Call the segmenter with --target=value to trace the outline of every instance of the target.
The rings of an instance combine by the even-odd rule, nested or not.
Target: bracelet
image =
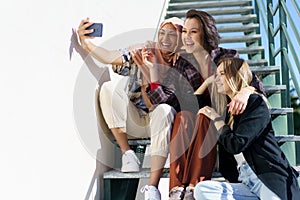
[[[213,121],[214,123],[218,121],[223,121],[224,119],[223,118],[225,117],[222,116],[218,116],[220,117],[216,117]]]
[[[150,91],[155,90],[157,87],[158,89],[159,83],[157,82],[151,82],[150,85]]]

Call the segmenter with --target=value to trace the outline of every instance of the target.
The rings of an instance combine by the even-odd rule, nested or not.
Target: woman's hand
[[[215,75],[212,75],[206,79],[205,82],[207,86],[213,83],[215,79]]]
[[[249,97],[254,91],[255,90],[254,87],[250,86],[244,88],[242,88],[240,92],[237,93],[228,105],[229,106],[229,110],[228,110],[231,114],[236,115],[243,113],[246,108],[248,101]]]
[[[221,116],[215,111],[216,110],[208,106],[206,106],[202,108],[198,111],[198,114],[203,114],[209,118],[209,119],[213,120]]]
[[[156,82],[156,84],[159,80],[158,68],[155,57],[151,50],[147,49],[148,48],[143,48],[141,52],[143,60],[144,65],[148,68],[150,76],[150,82]]]
[[[155,67],[157,66],[153,66],[156,64],[155,59],[155,57],[151,50],[150,50],[145,47],[144,46],[141,52],[144,64],[150,69]]]
[[[214,75],[213,75],[209,77],[201,84],[201,86],[193,93],[197,95],[198,94],[203,94],[208,87],[208,85],[212,84],[215,79]]]
[[[143,75],[143,78],[144,84],[150,82],[150,72],[148,67],[144,64],[142,55],[141,50],[142,49],[131,49],[130,52],[131,53],[131,57],[136,65],[138,66]]]
[[[93,24],[94,23],[90,22],[90,19],[88,18],[86,19],[81,21],[78,27],[77,32],[77,33],[79,37],[80,42],[83,48],[87,50],[89,42],[88,43],[88,39],[92,39],[95,37],[87,36],[85,35],[91,33],[95,30],[92,30],[94,29],[88,30],[85,29]]]
[[[213,123],[217,131],[219,131],[225,124],[224,119],[220,118],[220,115],[212,108],[208,106],[206,106],[202,108],[198,111],[198,114],[202,114],[206,116],[211,120],[214,122],[215,123]]]

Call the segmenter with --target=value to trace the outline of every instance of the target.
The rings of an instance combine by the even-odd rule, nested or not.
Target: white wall
[[[83,62],[75,51],[72,60],[69,59],[69,47],[72,27],[77,27],[81,19],[89,17],[94,21],[103,22],[104,26],[103,38],[99,39],[99,43],[104,42],[112,37],[124,32],[142,28],[155,28],[163,5],[163,0],[54,0],[43,1],[33,0],[26,1],[10,0],[0,4],[1,37],[0,50],[1,59],[0,72],[0,132],[1,136],[0,143],[0,199],[58,200],[62,199],[83,200],[86,194],[95,168],[94,156],[83,144],[75,125],[73,113],[73,93],[75,84]],[[93,104],[93,92],[88,98]],[[91,131],[96,131],[96,127],[92,127]]]

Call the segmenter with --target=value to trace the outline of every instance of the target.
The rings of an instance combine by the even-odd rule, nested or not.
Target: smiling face
[[[182,32],[182,41],[185,48],[188,53],[191,53],[202,50],[203,48],[203,36],[201,23],[195,18],[187,18],[184,23],[184,26]]]
[[[222,63],[218,66],[215,77],[215,81],[217,88],[217,92],[223,94],[227,94],[225,95],[231,96],[232,92],[232,91],[228,84],[228,81],[225,75],[224,70],[224,63]]]
[[[168,23],[167,23],[159,30],[158,37],[158,42],[162,52],[165,53],[167,53],[174,52],[176,47],[177,47],[178,43],[178,37],[176,29],[172,24]]]

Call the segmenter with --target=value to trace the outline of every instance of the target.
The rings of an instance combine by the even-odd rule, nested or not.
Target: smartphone
[[[103,24],[101,23],[95,23],[90,26],[85,29],[87,30],[94,29],[94,32],[88,34],[84,34],[87,36],[100,37],[102,37],[103,28]]]

